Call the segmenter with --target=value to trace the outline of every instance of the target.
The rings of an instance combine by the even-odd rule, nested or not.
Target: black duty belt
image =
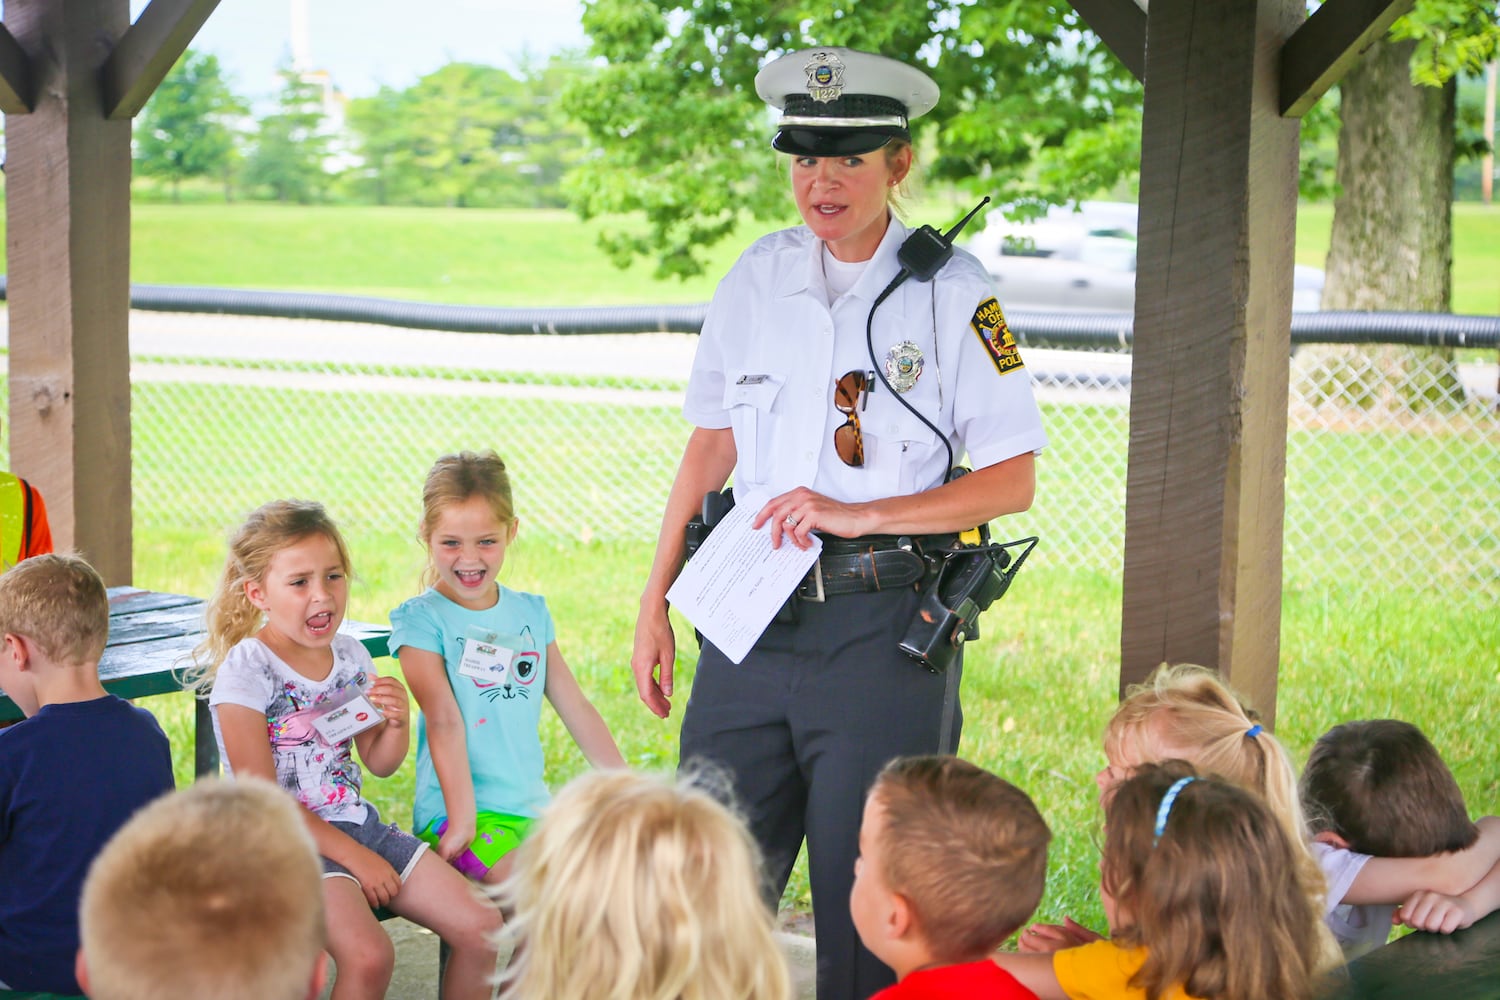
[[[917,583],[933,571],[939,560],[924,558],[923,552],[936,553],[950,546],[955,539],[952,535],[912,537],[899,536],[873,536],[862,538],[842,538],[825,535],[822,553],[794,594],[802,600],[818,602],[830,596],[907,587]]]

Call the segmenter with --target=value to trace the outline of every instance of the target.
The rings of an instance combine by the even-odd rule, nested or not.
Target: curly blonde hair
[[[1213,773],[1262,797],[1296,849],[1300,883],[1321,914],[1326,892],[1326,881],[1308,846],[1311,837],[1299,795],[1297,770],[1284,746],[1259,724],[1259,715],[1211,669],[1193,664],[1161,665],[1141,684],[1131,686],[1106,727],[1103,743],[1109,759],[1154,762],[1174,758],[1188,761],[1204,773]],[[1320,922],[1318,934],[1325,959],[1330,965],[1342,960],[1339,949],[1330,932]]]
[[[680,781],[625,771],[594,771],[578,777],[561,790],[517,852],[514,871],[499,895],[518,914],[511,925],[522,947],[503,977],[505,995],[520,1000],[791,1000],[790,972],[773,936],[773,916],[762,899],[759,854],[744,824],[703,787],[701,780]]]
[[[184,673],[184,686],[203,698],[211,689],[219,667],[235,644],[254,634],[263,624],[263,613],[251,603],[245,589],[246,583],[262,583],[274,554],[311,536],[323,535],[335,545],[346,576],[353,575],[348,549],[340,532],[320,502],[289,499],[269,502],[254,510],[231,538],[224,571],[205,611],[206,637],[192,650],[192,666]]]

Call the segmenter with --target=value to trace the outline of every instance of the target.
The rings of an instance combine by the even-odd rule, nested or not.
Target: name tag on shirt
[[[459,674],[486,683],[506,683],[509,679],[519,652],[512,646],[513,638],[477,627],[472,627],[465,632],[464,649],[458,669]]]
[[[311,720],[314,727],[328,744],[337,744],[379,724],[384,721],[383,713],[373,705],[359,688],[351,686],[344,694],[332,700],[321,714]]]

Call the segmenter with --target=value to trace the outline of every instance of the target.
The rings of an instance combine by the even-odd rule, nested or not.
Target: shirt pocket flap
[[[760,372],[731,372],[726,382],[724,396],[724,406],[728,408],[747,406],[760,411],[769,411],[785,380],[785,375]]]

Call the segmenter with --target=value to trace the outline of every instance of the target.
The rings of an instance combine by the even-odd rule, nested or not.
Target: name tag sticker
[[[458,670],[459,674],[486,683],[505,683],[508,679],[517,654],[510,644],[511,638],[481,629],[474,628],[469,630],[464,639],[464,649]]]
[[[337,744],[384,722],[383,713],[371,703],[361,690],[351,686],[345,694],[332,700],[321,714],[312,719],[312,725],[328,744]]]

